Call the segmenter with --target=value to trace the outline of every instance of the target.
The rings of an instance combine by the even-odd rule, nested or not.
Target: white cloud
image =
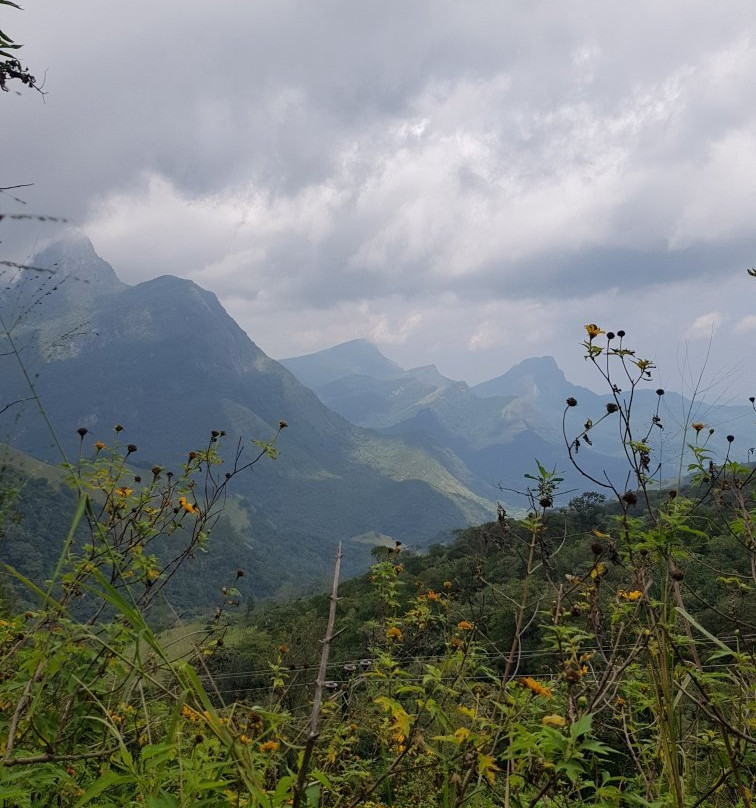
[[[742,334],[756,331],[756,315],[747,315],[737,322],[734,329],[736,333]]]
[[[722,318],[720,313],[716,311],[712,311],[699,316],[691,324],[686,331],[684,336],[688,339],[693,340],[710,339],[718,331]]]
[[[25,43],[24,60],[48,74],[48,98],[8,95],[4,147],[14,158],[3,183],[32,182],[24,209],[69,216],[89,233],[99,251],[131,283],[166,271],[190,277],[218,294],[255,339],[274,355],[296,354],[356,336],[370,336],[422,365],[443,355],[453,375],[481,375],[531,353],[554,353],[564,362],[575,352],[567,336],[593,320],[629,324],[668,362],[678,335],[698,340],[752,328],[747,296],[734,276],[753,263],[756,246],[756,140],[754,19],[749,5],[731,0],[716,5],[698,0],[640,1],[624,8],[594,0],[561,5],[424,0],[411,4],[353,4],[329,0],[317,5],[235,0],[195,7],[180,1],[68,0],[66,4],[38,3],[16,16],[14,36]],[[753,370],[754,359],[740,343],[730,350]]]

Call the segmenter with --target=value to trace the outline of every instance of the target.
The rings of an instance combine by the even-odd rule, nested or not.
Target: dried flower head
[[[280,746],[279,742],[272,740],[270,740],[263,743],[259,744],[258,748],[261,753],[272,753],[278,750]]]
[[[566,403],[568,407],[573,407],[577,406],[577,401],[574,397],[570,397],[566,399]]]
[[[531,690],[535,695],[542,696],[551,699],[553,695],[550,689],[546,687],[533,678],[528,676],[519,680],[521,684]]]

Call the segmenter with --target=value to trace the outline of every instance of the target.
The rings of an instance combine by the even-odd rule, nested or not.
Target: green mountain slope
[[[419,447],[410,447],[400,438],[383,437],[355,426],[329,410],[285,368],[265,355],[225,312],[215,296],[191,282],[166,275],[132,287],[120,283],[110,267],[98,258],[88,241],[54,245],[33,260],[35,265],[55,271],[48,276],[30,276],[4,296],[3,305],[17,346],[68,455],[79,452],[78,427],[88,428],[85,451],[95,439],[110,440],[116,422],[126,427],[122,440],[139,446],[132,462],[143,467],[177,464],[187,451],[203,445],[212,429],[225,430],[230,455],[239,440],[247,453],[258,451],[252,440],[269,440],[283,419],[290,427],[281,435],[279,459],[259,463],[235,487],[249,515],[248,543],[271,549],[270,561],[279,565],[280,585],[304,587],[320,579],[322,563],[328,563],[336,542],[373,531],[414,544],[426,543],[442,533],[489,517],[493,504],[467,488],[449,470]],[[37,457],[57,461],[56,449],[32,402],[9,409],[0,422],[0,436]],[[4,356],[0,369],[0,381],[7,401],[29,397],[13,356]],[[347,556],[347,569],[358,569],[370,553],[359,541]]]

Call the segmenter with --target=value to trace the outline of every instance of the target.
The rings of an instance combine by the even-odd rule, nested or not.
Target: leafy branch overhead
[[[14,41],[4,30],[0,28],[0,89],[7,92],[9,81],[19,81],[31,89],[39,89],[36,79],[26,66],[21,63],[16,52],[23,46]],[[20,9],[18,5],[10,0],[0,0],[0,5]]]

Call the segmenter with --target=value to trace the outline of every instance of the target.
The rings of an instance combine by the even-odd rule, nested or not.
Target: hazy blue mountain
[[[279,362],[289,370],[304,384],[313,389],[317,389],[340,378],[354,374],[366,376],[377,379],[391,379],[403,372],[401,367],[387,358],[369,341],[362,339],[356,339],[304,356],[283,359]]]
[[[566,487],[579,488],[588,485],[568,461],[561,429],[561,418],[567,395],[591,393],[568,383],[553,358],[528,360],[485,387],[470,388],[465,382],[447,379],[432,365],[403,371],[390,377],[350,373],[312,388],[324,404],[353,423],[379,430],[386,435],[401,436],[404,441],[432,455],[468,487],[487,498],[496,498],[512,505],[519,504],[516,495],[500,488],[523,489],[524,474],[533,471],[536,458],[545,465],[565,473]],[[597,452],[587,461],[591,471],[616,470],[619,465],[616,458]],[[295,372],[301,373],[300,380],[317,378],[319,355],[315,354],[310,367],[307,356],[299,357]],[[385,367],[376,356],[377,348],[371,346],[370,354],[378,367]],[[322,353],[340,354],[341,345]]]
[[[607,415],[606,405],[614,400],[611,395],[601,395],[569,382],[552,356],[526,359],[500,376],[474,387],[442,377],[434,366],[410,370],[389,378],[352,373],[313,388],[323,402],[350,421],[398,436],[432,454],[468,486],[490,498],[498,485],[522,490],[525,473],[532,472],[536,457],[545,467],[557,470],[565,476],[564,490],[582,490],[593,485],[573,467],[566,450],[563,420],[568,441],[581,435],[589,419],[598,424],[590,432],[591,445],[581,438],[580,463],[591,476],[604,481],[606,473],[620,489],[627,485],[626,466],[619,437],[621,422],[618,415]],[[680,454],[690,437],[684,426],[697,420],[723,426],[712,441],[712,449],[723,451],[725,433],[739,423],[745,428],[753,414],[747,407],[722,407],[688,400],[669,390],[660,398],[652,385],[635,391],[633,404],[635,435],[642,438],[650,428],[650,440],[665,460],[664,476],[671,477],[678,472]],[[579,406],[566,410],[566,398],[575,398]],[[299,357],[299,371],[308,369],[307,357]],[[512,494],[496,492],[501,500],[512,500]],[[658,414],[659,425],[649,426]]]
[[[248,448],[252,439],[269,439],[283,419],[290,425],[281,435],[279,459],[260,463],[235,485],[248,515],[247,540],[251,547],[270,547],[269,559],[280,562],[278,582],[295,588],[315,580],[330,563],[335,542],[358,537],[346,558],[351,569],[366,561],[371,546],[359,538],[372,532],[417,544],[435,539],[440,533],[490,517],[494,504],[472,491],[445,466],[422,449],[399,438],[360,429],[330,410],[283,366],[266,356],[225,312],[215,296],[189,281],[166,275],[131,287],[123,284],[85,241],[55,244],[33,261],[55,269],[55,274],[29,274],[3,297],[3,308],[26,367],[67,452],[74,457],[79,448],[78,426],[91,430],[86,441],[111,440],[115,423],[126,425],[123,441],[139,445],[133,462],[145,465],[178,463],[187,451],[205,444],[211,429],[226,429],[229,453],[239,438]],[[58,460],[56,449],[32,402],[10,408],[0,416],[0,438],[42,459]],[[5,402],[30,397],[13,356],[5,355],[0,363],[0,388]]]

